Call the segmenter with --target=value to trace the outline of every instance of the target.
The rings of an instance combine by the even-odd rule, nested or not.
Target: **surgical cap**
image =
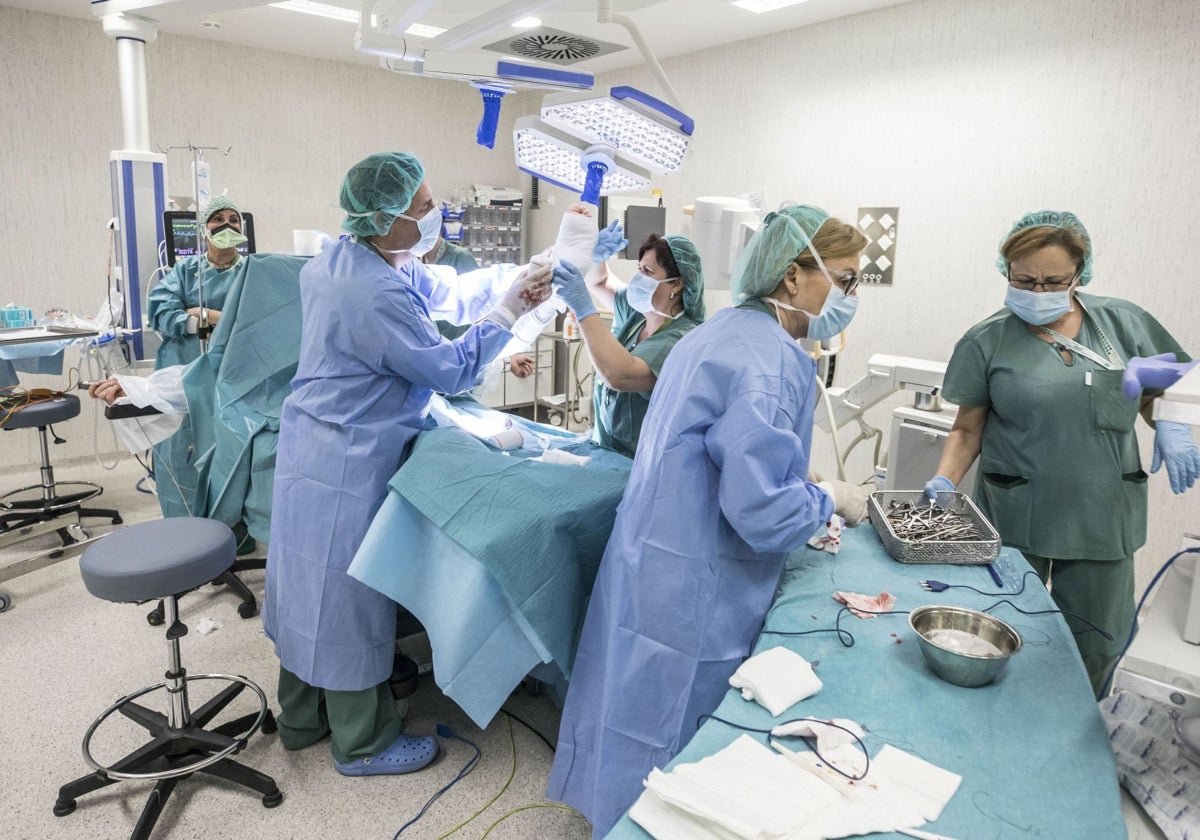
[[[396,218],[411,206],[414,196],[424,180],[425,170],[420,161],[411,153],[389,152],[371,155],[353,166],[347,174],[341,188],[339,204],[348,214],[342,225],[343,229],[359,236],[384,235]]]
[[[751,297],[763,297],[773,292],[782,280],[788,265],[806,249],[819,228],[830,216],[825,210],[811,205],[797,205],[767,214],[762,225],[736,260],[731,276],[731,291],[734,302],[739,303]]]
[[[1008,240],[1015,234],[1023,230],[1036,227],[1050,227],[1059,228],[1074,233],[1085,243],[1083,264],[1080,268],[1079,286],[1087,285],[1092,279],[1093,256],[1091,239],[1085,227],[1079,218],[1071,212],[1063,211],[1042,210],[1028,213],[1016,221],[1008,233],[1001,239],[999,247],[1001,252],[996,261],[996,266],[999,272],[1007,278],[1009,271],[1008,262],[1003,254],[1003,249]]]
[[[241,212],[234,202],[226,196],[222,195],[213,198],[206,207],[203,218],[203,223],[206,225],[211,216],[223,209],[229,209],[241,215]]]
[[[683,236],[674,235],[664,237],[684,281],[683,299],[684,313],[696,323],[702,323],[707,315],[703,297],[704,281],[700,255],[691,240]]]

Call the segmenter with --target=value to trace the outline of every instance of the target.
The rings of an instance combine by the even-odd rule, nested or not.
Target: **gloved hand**
[[[871,493],[870,486],[852,484],[844,481],[834,479],[820,482],[818,486],[822,487],[834,500],[835,513],[844,518],[847,525],[852,527],[862,522],[867,516],[867,500]]]
[[[1174,383],[1198,363],[1194,362],[1176,362],[1176,353],[1165,353],[1150,357],[1135,357],[1130,359],[1123,374],[1123,393],[1129,399],[1137,399],[1142,389],[1165,389]]]
[[[550,266],[532,264],[519,275],[506,292],[503,298],[488,315],[486,319],[497,323],[510,331],[518,318],[535,308],[552,294],[550,285],[553,272]]]
[[[555,290],[575,315],[577,321],[581,321],[586,317],[596,313],[597,309],[581,273],[571,263],[560,261],[554,266],[552,282]]]
[[[1165,421],[1157,421],[1151,472],[1156,473],[1162,465],[1166,464],[1170,484],[1174,493],[1180,494],[1191,488],[1200,474],[1200,452],[1191,435],[1191,428],[1187,424]]]
[[[628,241],[624,236],[620,220],[615,220],[600,232],[593,253],[593,261],[597,263],[605,262],[628,245]],[[577,318],[581,317],[576,312]]]
[[[945,477],[938,475],[929,480],[924,486],[924,494],[930,500],[936,502],[938,499],[938,492],[954,492],[956,488],[955,484]]]

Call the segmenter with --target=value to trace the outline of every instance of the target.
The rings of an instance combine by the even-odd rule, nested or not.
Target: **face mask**
[[[247,237],[227,223],[215,229],[208,231],[207,236],[210,243],[215,247],[219,249],[227,249],[241,244],[247,242]]]
[[[1005,297],[1005,305],[1022,320],[1031,325],[1044,325],[1056,321],[1073,310],[1070,294],[1073,285],[1062,292],[1037,292],[1009,287]]]
[[[643,314],[654,312],[666,318],[672,318],[679,317],[660,312],[654,308],[652,302],[653,296],[659,285],[659,281],[653,278],[638,272],[630,282],[627,288],[627,300],[631,307]]]
[[[856,312],[859,301],[858,297],[845,295],[838,286],[832,285],[819,314],[815,314],[771,298],[762,298],[776,308],[776,316],[782,326],[779,310],[783,309],[800,312],[806,315],[809,321],[805,338],[812,340],[823,340],[832,338],[845,330]]]
[[[417,224],[421,237],[418,243],[411,247],[406,249],[419,258],[425,255],[435,247],[439,239],[442,225],[442,217],[440,209],[435,206],[421,218],[417,219],[400,213],[397,218],[407,219]]]

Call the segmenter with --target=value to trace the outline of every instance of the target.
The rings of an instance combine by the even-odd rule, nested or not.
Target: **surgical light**
[[[612,147],[590,142],[546,124],[534,114],[517,119],[514,129],[514,151],[518,169],[569,191],[580,193],[583,201],[596,204],[600,195],[643,190],[649,188],[650,172]]]
[[[693,119],[664,102],[631,87],[612,87],[607,94],[594,92],[553,94],[543,98],[541,117],[544,122],[594,145],[611,147],[630,160],[654,172],[668,174],[677,171],[682,164],[694,127]]]

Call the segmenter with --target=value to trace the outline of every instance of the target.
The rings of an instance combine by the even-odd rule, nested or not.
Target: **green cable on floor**
[[[545,803],[543,804],[531,804],[517,808],[503,815],[492,824],[481,838],[481,840],[485,840],[495,827],[508,818],[520,812],[535,809],[557,809],[580,813],[575,809],[566,805],[555,803]]]

